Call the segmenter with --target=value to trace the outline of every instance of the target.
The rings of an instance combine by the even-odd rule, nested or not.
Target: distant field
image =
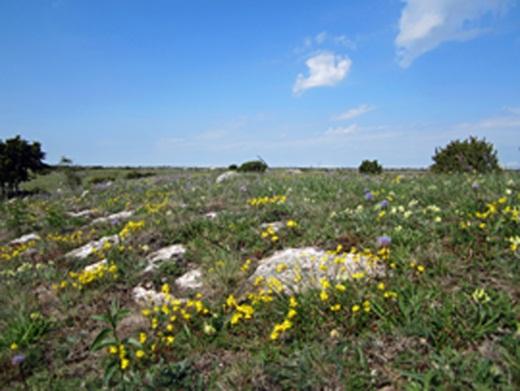
[[[0,388],[45,390],[100,389],[105,386],[125,390],[159,389],[340,389],[355,390],[492,389],[515,390],[520,382],[520,172],[491,175],[434,175],[425,171],[397,170],[366,177],[352,170],[276,169],[263,174],[238,174],[216,183],[223,170],[167,168],[77,170],[82,184],[71,190],[64,172],[57,170],[26,183],[23,189],[35,194],[0,204]],[[26,234],[36,235],[11,243]]]

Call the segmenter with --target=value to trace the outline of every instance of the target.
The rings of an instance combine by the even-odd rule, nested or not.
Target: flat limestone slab
[[[128,219],[135,213],[133,210],[129,210],[131,211],[124,211],[109,215],[110,216],[101,217],[97,218],[92,221],[92,224],[97,224],[112,223],[117,222]]]
[[[320,279],[326,278],[330,281],[342,281],[354,279],[354,275],[360,278],[371,278],[384,275],[385,267],[382,262],[374,258],[369,258],[358,254],[354,255],[349,253],[339,254],[332,253],[312,247],[281,250],[270,256],[259,261],[257,269],[249,278],[249,282],[254,283],[257,278],[262,277],[269,285],[269,280],[274,278],[281,282],[285,293],[300,292],[310,288],[321,288]]]
[[[38,234],[34,233],[30,233],[22,236],[9,242],[9,244],[14,245],[24,244],[30,241],[33,241],[40,240],[40,236]]]
[[[185,245],[180,244],[175,244],[160,249],[148,255],[147,259],[148,265],[143,272],[148,272],[158,268],[160,264],[166,261],[176,261],[182,259],[186,251]]]
[[[102,249],[106,243],[114,244],[118,244],[120,240],[118,235],[111,235],[113,236],[102,237],[101,239],[87,243],[87,244],[70,252],[65,255],[66,258],[70,258],[85,259],[96,251],[98,251]]]

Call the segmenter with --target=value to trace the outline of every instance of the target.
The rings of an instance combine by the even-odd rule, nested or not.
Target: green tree
[[[369,161],[371,160],[363,160],[358,169],[360,173],[365,174],[378,174],[382,173],[383,169],[383,168],[379,163],[377,160]]]
[[[435,154],[432,158],[435,163],[431,166],[431,170],[438,173],[447,172],[468,172],[475,171],[481,173],[500,171],[496,150],[494,148],[493,144],[489,143],[484,139],[480,140],[475,137],[471,137],[463,141],[457,140],[452,141],[445,147],[440,149],[436,147]]]
[[[18,192],[20,183],[28,180],[30,173],[39,171],[47,167],[43,162],[45,154],[41,149],[41,145],[38,141],[30,143],[19,136],[13,138],[0,141],[0,184],[2,196],[13,194]]]

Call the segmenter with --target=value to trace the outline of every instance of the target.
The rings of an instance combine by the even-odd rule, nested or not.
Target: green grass
[[[515,390],[520,382],[520,251],[513,251],[510,239],[519,236],[520,174],[511,171],[498,175],[433,175],[426,172],[390,172],[369,178],[347,170],[307,170],[298,175],[275,169],[264,174],[243,174],[220,185],[214,184],[219,170],[153,169],[154,176],[127,181],[127,169],[88,170],[79,173],[85,186],[71,191],[58,171],[26,183],[25,190],[43,189],[46,193],[0,204],[0,238],[3,243],[28,232],[37,232],[42,237],[28,254],[13,254],[13,247],[0,250],[10,260],[0,260],[0,334],[0,389],[100,389],[106,367],[116,362],[111,387],[122,389],[374,389],[490,389]],[[312,290],[297,295],[298,305],[292,327],[275,340],[269,338],[275,324],[283,322],[289,308],[289,297],[272,294],[272,302],[255,305],[253,318],[231,325],[233,310],[224,304],[230,294],[242,299],[253,289],[246,281],[262,258],[284,248],[315,246],[328,251],[338,248],[377,251],[377,238],[383,235],[392,237],[386,277],[375,281],[365,280],[347,283],[347,292],[332,295],[342,309],[334,313],[320,298],[320,291]],[[131,299],[131,288],[144,281],[159,289],[168,282],[174,296],[187,296],[175,288],[174,279],[196,267],[203,269],[205,283],[201,299],[209,313],[175,324],[175,341],[171,350],[161,345],[153,355],[148,341],[141,345],[129,343],[130,367],[121,371],[119,357],[89,348],[104,325],[92,316],[105,314],[115,300],[134,317],[141,311]],[[107,275],[77,290],[72,287],[69,272],[78,272],[98,259],[95,255],[84,261],[64,259],[64,253],[93,239],[120,232],[125,223],[88,227],[88,219],[73,219],[65,212],[94,208],[98,216],[131,209],[137,211],[132,220],[145,222],[144,228],[131,233],[122,246],[103,253],[117,268],[117,280]],[[177,242],[188,248],[184,261],[162,265],[154,274],[142,277],[146,253]],[[291,220],[298,222],[297,229],[282,228],[277,242],[261,236],[261,223]],[[286,203],[252,207],[247,204],[251,198],[286,194]],[[127,326],[121,319],[121,338],[138,338],[140,330],[155,336],[149,325]],[[106,189],[95,188],[92,178],[114,178],[114,184]],[[370,312],[353,313],[352,307],[370,301]],[[20,365],[11,364],[13,355],[23,353],[28,358]],[[54,292],[52,286],[66,280],[70,286]],[[132,356],[141,348],[147,356],[140,361]],[[219,213],[214,220],[203,216],[210,210]],[[383,291],[395,292],[396,298],[384,298]],[[248,271],[242,268],[247,259],[251,260]],[[364,192],[371,191],[373,200],[367,200]],[[387,208],[379,206],[382,200],[389,200]],[[71,233],[83,232],[72,241]],[[385,283],[384,291],[376,286]]]

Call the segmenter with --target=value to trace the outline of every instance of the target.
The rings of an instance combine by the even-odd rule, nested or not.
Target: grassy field
[[[240,174],[217,185],[218,170],[149,169],[153,176],[128,180],[127,169],[81,171],[84,188],[69,190],[62,173],[56,172],[27,184],[26,190],[41,189],[44,193],[0,203],[0,389],[46,390],[99,389],[282,389],[415,390],[436,389],[515,390],[520,386],[520,173],[507,172],[500,175],[434,175],[424,172],[393,172],[367,177],[347,170],[297,172],[280,169],[261,174]],[[338,263],[346,256],[369,260],[385,271],[381,274],[356,273],[348,278],[326,278],[308,289],[282,289],[276,277],[269,281],[250,280],[263,259],[284,248],[319,248]],[[173,244],[183,244],[187,252],[175,261],[163,262],[151,272],[143,273],[150,253]],[[107,243],[83,259],[64,255],[93,240],[114,235],[118,243]],[[157,290],[164,302],[144,306],[133,299],[135,286]],[[194,269],[202,271],[202,285],[194,289],[181,289],[175,280]],[[94,218],[130,210],[135,212],[130,218],[92,224]],[[12,239],[34,232],[40,237],[20,244],[8,244]],[[289,265],[280,262],[276,270],[282,275]],[[75,218],[68,213],[86,210],[90,213]],[[279,222],[277,231],[261,224]],[[103,259],[106,263],[84,269]]]

